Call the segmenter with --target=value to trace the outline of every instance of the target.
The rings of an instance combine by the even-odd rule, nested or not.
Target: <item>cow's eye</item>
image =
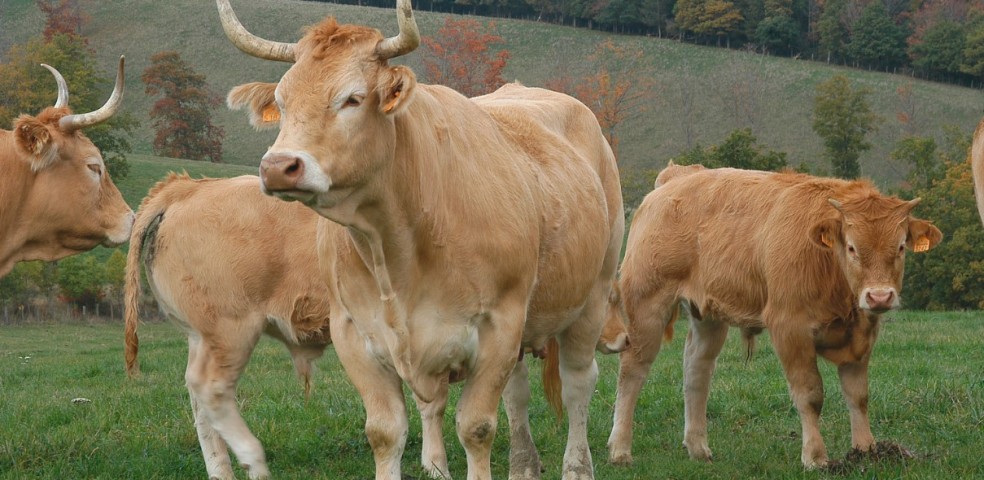
[[[904,254],[905,250],[905,245],[904,243],[899,246],[899,255]]]
[[[353,96],[348,97],[344,104],[344,107],[357,107],[362,104],[361,103],[361,99],[358,97],[353,95]]]
[[[856,255],[857,253],[855,247],[852,245],[848,245],[848,252],[852,255]]]
[[[96,163],[89,163],[88,165],[87,163],[87,168],[98,176],[101,176],[102,170],[102,168],[100,164]]]

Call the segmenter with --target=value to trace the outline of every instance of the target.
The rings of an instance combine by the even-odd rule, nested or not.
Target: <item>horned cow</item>
[[[58,87],[58,96],[54,106],[47,108],[37,116],[21,115],[15,120],[12,131],[0,130],[0,204],[0,276],[4,276],[20,261],[39,260],[52,261],[89,250],[99,245],[116,246],[128,240],[134,214],[111,179],[99,150],[81,131],[85,128],[108,120],[120,106],[124,88],[124,58],[120,57],[114,90],[105,104],[94,112],[73,114],[68,106],[69,92],[63,76],[53,67],[43,64],[55,77]]]
[[[620,252],[624,222],[616,161],[592,112],[577,100],[559,93],[512,84],[471,100],[446,87],[419,84],[410,68],[387,62],[418,47],[419,35],[409,0],[397,1],[398,35],[385,39],[377,30],[326,20],[310,28],[298,44],[270,42],[251,35],[237,20],[227,0],[216,0],[226,33],[236,46],[253,56],[294,63],[277,84],[252,83],[232,89],[227,100],[232,108],[247,107],[255,127],[281,127],[278,137],[260,162],[263,191],[288,200],[298,200],[334,222],[323,222],[321,250],[329,264],[334,313],[359,335],[367,355],[350,355],[349,344],[335,343],[340,360],[362,396],[367,413],[366,433],[374,452],[377,479],[398,479],[407,428],[401,381],[425,402],[446,396],[449,381],[464,381],[456,413],[457,434],[467,454],[468,479],[490,479],[490,457],[499,397],[503,395],[510,426],[510,478],[539,478],[541,465],[529,431],[527,369],[518,356],[526,347],[539,352],[552,337],[557,339],[563,403],[570,415],[562,475],[571,479],[593,479],[593,465],[587,441],[588,404],[598,375],[594,357]]]
[[[685,425],[683,442],[692,458],[709,461],[706,409],[711,377],[730,325],[741,329],[747,338],[768,328],[802,424],[802,463],[808,467],[823,466],[828,460],[818,423],[824,395],[816,358],[821,357],[837,365],[841,386],[850,414],[853,447],[866,451],[875,444],[868,420],[868,365],[883,313],[899,306],[906,249],[921,252],[937,246],[943,235],[933,224],[910,216],[919,199],[908,202],[880,194],[870,182],[817,178],[799,174],[717,169],[683,171],[678,169],[644,199],[631,222],[619,283],[628,323],[630,347],[621,354],[614,424],[608,443],[612,462],[631,462],[632,419],[642,385],[661,345],[661,337],[675,319],[681,299],[690,303],[691,317],[684,354]]]

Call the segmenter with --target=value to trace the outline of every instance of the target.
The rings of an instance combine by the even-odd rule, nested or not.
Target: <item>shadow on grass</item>
[[[836,475],[847,475],[856,472],[864,472],[872,463],[904,462],[917,456],[914,452],[903,446],[891,441],[878,441],[870,451],[862,451],[858,449],[853,449],[846,454],[844,459],[831,461],[825,468],[826,471]]]

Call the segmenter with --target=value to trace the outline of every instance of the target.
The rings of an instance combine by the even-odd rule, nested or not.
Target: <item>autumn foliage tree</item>
[[[94,52],[79,35],[56,33],[48,39],[39,36],[23,44],[13,45],[4,56],[6,63],[0,63],[0,109],[0,127],[9,128],[14,118],[23,113],[38,114],[45,108],[54,105],[57,95],[57,87],[54,77],[38,64],[44,63],[53,66],[63,75],[69,88],[69,106],[76,112],[90,112],[102,106],[113,86],[115,67],[111,76],[98,70]],[[109,172],[117,180],[123,177],[129,169],[125,154],[131,152],[129,136],[138,123],[131,115],[121,111],[105,122],[85,129],[83,133],[101,150]]]
[[[156,133],[153,145],[156,154],[171,157],[222,162],[222,141],[225,134],[222,128],[213,124],[211,118],[212,111],[221,103],[220,98],[207,87],[205,75],[197,73],[174,51],[164,51],[151,56],[151,64],[142,74],[146,94],[161,97],[154,104],[150,113]]]
[[[82,9],[83,0],[36,0],[37,7],[45,16],[45,27],[42,33],[45,39],[50,41],[54,35],[61,34],[76,35],[81,36],[83,26],[90,20],[90,16]]]
[[[495,22],[489,22],[486,26],[476,20],[467,18],[457,19],[447,16],[443,25],[434,37],[424,37],[423,64],[429,82],[450,87],[469,97],[489,93],[505,83],[503,71],[510,56],[509,51],[502,49],[494,50],[493,47],[504,43],[503,38],[496,33]]]
[[[618,127],[626,121],[642,114],[656,100],[656,85],[647,71],[641,51],[617,44],[609,38],[598,44],[585,60],[584,76],[578,77],[562,74],[555,75],[545,84],[547,88],[566,93],[577,98],[594,112],[605,136],[617,156],[618,150]]]

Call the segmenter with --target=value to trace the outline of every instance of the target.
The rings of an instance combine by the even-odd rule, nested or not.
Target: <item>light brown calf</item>
[[[681,299],[689,302],[692,314],[684,354],[686,419],[683,442],[693,459],[709,460],[706,407],[712,373],[730,325],[750,335],[767,328],[786,376],[791,396],[802,420],[802,463],[809,468],[826,464],[827,455],[818,422],[824,396],[816,358],[822,357],[837,365],[844,397],[850,410],[853,447],[868,451],[874,443],[868,420],[868,362],[879,328],[881,314],[899,305],[906,247],[922,253],[938,244],[943,236],[933,224],[909,215],[918,200],[907,202],[880,194],[871,183],[810,177],[805,175],[721,169],[699,170],[676,176],[648,194],[632,220],[619,283],[628,320],[630,347],[621,354],[614,424],[608,443],[612,462],[631,462],[632,418],[641,387],[660,348],[662,334],[673,322]]]
[[[68,108],[69,93],[64,78],[52,67],[45,65],[55,77],[58,85],[58,95],[55,106],[47,108],[36,117],[24,114],[15,119],[13,131],[0,130],[0,255],[0,277],[4,276],[20,261],[39,260],[52,261],[89,250],[99,245],[116,246],[128,240],[134,214],[110,178],[99,150],[83,133],[82,129],[108,120],[120,106],[124,87],[124,61],[121,56],[114,90],[106,104],[95,112],[75,114]]]
[[[137,333],[141,264],[146,272],[148,283],[163,312],[188,335],[189,355],[186,376],[196,427],[209,478],[234,479],[227,447],[232,448],[252,479],[269,475],[262,446],[243,421],[235,398],[236,384],[260,336],[265,333],[285,343],[291,354],[296,370],[304,382],[305,392],[309,392],[311,362],[319,357],[330,342],[328,289],[319,277],[317,252],[314,248],[318,216],[302,206],[278,201],[260,193],[258,177],[246,176],[230,179],[194,179],[173,173],[153,187],[138,211],[127,261],[126,288],[126,361],[128,374],[137,374]],[[279,243],[284,234],[297,240],[288,244]]]

